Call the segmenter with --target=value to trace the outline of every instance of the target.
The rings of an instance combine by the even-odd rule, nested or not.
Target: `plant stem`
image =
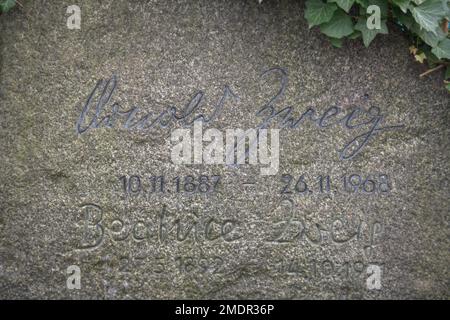
[[[427,75],[444,67],[444,64],[440,64],[440,65],[434,68],[430,69],[425,72],[421,74],[420,73],[420,77],[423,77]]]

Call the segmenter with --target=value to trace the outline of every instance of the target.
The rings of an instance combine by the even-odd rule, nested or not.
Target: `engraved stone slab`
[[[72,1],[23,1],[24,8],[1,16],[0,131],[0,298],[167,298],[277,298],[290,299],[317,298],[449,298],[448,276],[449,246],[450,102],[438,74],[418,79],[423,67],[413,62],[407,51],[408,41],[396,33],[377,38],[367,50],[357,41],[335,50],[316,30],[309,30],[303,16],[304,4],[300,1],[182,1],[76,1],[81,11],[81,29],[68,29],[66,9]],[[188,131],[192,141],[199,139],[203,152],[209,142],[204,134],[211,128],[226,137],[227,129],[257,130],[258,144],[266,128],[272,137],[279,136],[279,161],[268,174],[262,174],[268,163],[225,163],[206,163],[201,155],[190,163],[173,161],[173,133],[180,129]]]

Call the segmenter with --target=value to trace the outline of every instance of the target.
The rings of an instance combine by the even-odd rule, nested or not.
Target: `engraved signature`
[[[110,128],[121,127],[126,130],[148,131],[160,128],[166,128],[171,124],[178,124],[184,127],[191,127],[196,120],[205,123],[211,123],[218,118],[227,102],[237,102],[239,98],[228,85],[224,86],[223,93],[214,107],[211,113],[207,115],[198,110],[205,98],[205,93],[201,90],[196,92],[186,105],[181,108],[171,105],[167,107],[160,113],[147,112],[136,106],[124,111],[118,102],[112,102],[112,98],[117,87],[117,78],[114,74],[109,80],[99,80],[88,97],[76,122],[76,131],[78,135],[84,134],[89,130],[103,127]],[[340,161],[354,158],[377,135],[384,132],[403,128],[404,124],[384,125],[385,116],[377,106],[372,106],[366,110],[361,107],[356,107],[346,110],[338,106],[331,106],[323,112],[319,112],[313,107],[308,107],[300,116],[294,117],[294,106],[277,107],[278,101],[284,96],[288,82],[288,72],[282,68],[276,67],[264,71],[260,77],[264,78],[272,74],[280,78],[279,88],[276,94],[256,112],[255,116],[262,119],[255,129],[266,129],[273,125],[281,129],[294,130],[299,128],[301,124],[308,120],[315,124],[321,130],[339,125],[347,131],[358,133],[338,151]],[[137,117],[143,111],[144,115]],[[110,112],[106,111],[109,105]],[[366,130],[362,134],[360,130]]]

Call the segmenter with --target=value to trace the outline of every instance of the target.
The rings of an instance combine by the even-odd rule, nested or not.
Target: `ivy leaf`
[[[356,0],[356,3],[360,5],[364,8],[367,8],[369,5],[369,1],[367,0]]]
[[[417,28],[420,30],[415,30],[415,31],[420,38],[427,44],[432,47],[436,47],[440,41],[446,38],[446,34],[443,32],[441,28],[437,27],[434,32],[430,32],[423,29]]]
[[[337,5],[348,13],[353,4],[354,4],[355,0],[328,0],[329,3],[333,3],[333,2],[337,3]]]
[[[353,23],[351,18],[346,13],[339,9],[334,13],[332,18],[328,23],[322,24],[320,28],[323,33],[328,36],[332,38],[336,38],[340,39],[353,33],[354,29],[353,28]]]
[[[446,38],[447,39],[442,40],[437,46],[432,49],[432,53],[438,58],[440,59],[447,58],[445,59],[450,59],[450,39]]]
[[[357,30],[361,31],[362,36],[363,40],[365,46],[368,47],[377,34],[381,33],[382,34],[387,34],[388,32],[387,26],[386,24],[386,20],[381,20],[380,27],[380,29],[368,29],[367,24],[367,18],[361,17],[360,18],[355,26],[355,30]]]
[[[439,65],[440,60],[431,52],[431,48],[427,47],[423,48],[423,50],[425,54],[427,59],[427,61],[429,68],[434,68],[438,63]]]
[[[325,3],[320,0],[308,0],[306,3],[305,17],[307,20],[310,28],[317,25],[330,21],[334,13],[337,9],[336,4],[332,3]]]
[[[422,53],[414,55],[416,61],[421,62],[419,63],[423,63],[426,58],[425,52],[424,54],[422,51]]]
[[[406,14],[409,7],[411,0],[392,0],[392,2],[396,5]]]
[[[440,41],[446,38],[446,33],[444,33],[440,27],[438,27],[433,31],[435,32],[430,32],[420,27],[419,23],[418,25],[411,17],[412,22],[411,25],[407,26],[410,30],[413,33],[417,35],[427,44],[432,47],[436,47]]]
[[[418,49],[418,48],[412,45],[412,46],[409,47],[409,50],[411,54],[415,55],[417,53]]]
[[[417,25],[417,24],[411,15],[405,14],[401,12],[398,8],[394,7],[393,10],[393,12],[395,16],[402,25],[409,29],[411,29],[413,25]]]
[[[359,31],[355,31],[350,35],[347,37],[352,40],[359,38],[360,36],[361,38],[361,32]]]
[[[6,12],[8,11],[15,6],[16,2],[15,0],[0,0],[0,12]]]
[[[329,38],[329,40],[334,47],[341,48],[343,43],[343,39],[333,38]]]
[[[440,19],[444,17],[446,13],[443,7],[443,2],[440,0],[427,0],[420,5],[415,7],[410,7],[410,10],[414,18],[419,25],[426,30],[435,33],[436,27],[439,27],[439,23]]]

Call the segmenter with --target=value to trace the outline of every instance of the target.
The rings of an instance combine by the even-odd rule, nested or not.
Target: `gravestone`
[[[408,55],[408,41],[394,28],[391,34],[377,37],[367,50],[358,40],[334,49],[318,30],[307,28],[302,1],[157,1],[55,1],[22,1],[23,6],[1,16],[1,89],[0,297],[4,298],[211,299],[223,298],[324,299],[374,299],[449,298],[448,274],[449,250],[450,103],[439,74],[417,77],[425,69]],[[256,144],[246,144],[247,159],[226,162],[226,155],[239,149],[239,140],[215,150],[224,161],[206,163],[205,150],[209,144],[206,132],[224,135],[235,129],[252,130]],[[176,132],[193,137],[181,145],[189,158],[175,160]],[[260,153],[250,162],[251,150],[279,156],[266,163]],[[79,6],[81,21],[67,21],[74,12],[72,5]]]

